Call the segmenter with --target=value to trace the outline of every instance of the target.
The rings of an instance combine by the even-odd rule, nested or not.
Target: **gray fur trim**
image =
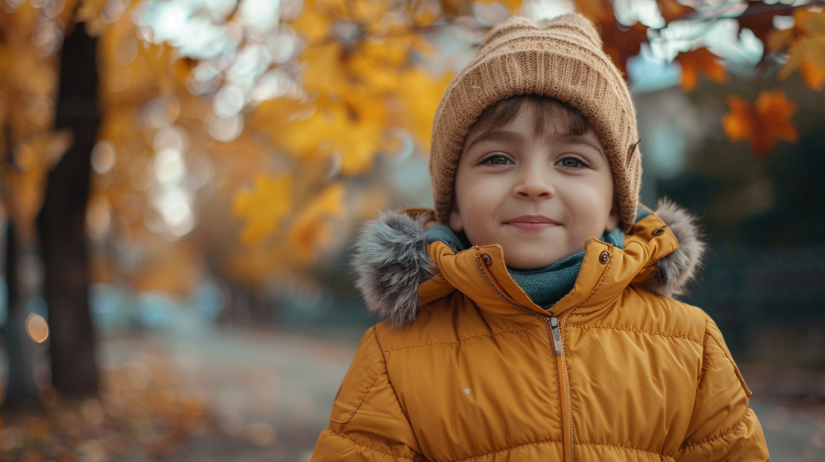
[[[702,236],[694,216],[668,199],[664,198],[659,200],[655,214],[670,228],[679,243],[679,248],[670,254],[660,259],[657,263],[657,270],[649,283],[648,290],[654,293],[669,297],[687,293],[685,287],[694,280],[702,265],[702,261],[707,249],[706,243],[701,240]]]
[[[418,286],[433,277],[436,269],[434,264],[426,252],[426,233],[425,226],[428,216],[416,218],[401,213],[383,212],[376,221],[367,223],[355,247],[355,254],[352,264],[357,276],[356,286],[362,293],[369,311],[380,315],[382,319],[387,319],[391,327],[399,327],[414,321],[419,307],[418,298]]]

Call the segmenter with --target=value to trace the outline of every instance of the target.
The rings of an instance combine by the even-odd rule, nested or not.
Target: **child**
[[[769,461],[761,425],[748,406],[750,394],[714,322],[700,310],[672,299],[693,277],[704,249],[689,215],[667,202],[655,213],[637,210],[641,169],[634,107],[622,76],[602,50],[595,28],[579,14],[568,14],[543,23],[514,17],[492,31],[480,45],[475,59],[449,84],[435,117],[431,164],[436,210],[385,214],[366,231],[357,246],[356,267],[367,306],[387,319],[367,331],[333,404],[329,427],[320,435],[312,460],[483,461]]]

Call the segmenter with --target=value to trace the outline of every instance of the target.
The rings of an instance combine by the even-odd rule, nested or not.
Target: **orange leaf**
[[[786,98],[782,90],[762,91],[753,106],[743,99],[733,96],[728,96],[728,104],[731,111],[723,117],[722,124],[728,138],[733,141],[749,140],[751,149],[755,156],[760,158],[764,157],[774,149],[776,139],[792,142],[798,141],[798,132],[791,122],[790,117],[796,110],[795,105]]]
[[[808,87],[817,91],[821,91],[825,86],[825,67],[818,66],[807,59],[803,59],[799,67],[799,71],[805,82]]]
[[[692,51],[681,53],[676,57],[676,61],[681,65],[682,73],[681,87],[684,91],[689,92],[694,90],[698,81],[699,75],[705,75],[713,81],[717,83],[721,83],[727,81],[727,72],[725,67],[718,57],[705,48],[701,48]]]
[[[627,73],[627,63],[628,59],[639,54],[641,47],[641,43],[647,41],[647,28],[639,22],[628,28],[621,25],[616,21],[612,4],[606,0],[575,0],[578,11],[593,22],[599,32],[603,42],[603,49],[626,77]]]

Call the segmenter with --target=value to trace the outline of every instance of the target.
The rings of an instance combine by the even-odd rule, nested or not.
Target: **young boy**
[[[321,433],[312,460],[483,461],[767,461],[769,457],[760,424],[748,406],[750,394],[715,324],[703,311],[671,299],[692,279],[704,249],[689,214],[665,202],[656,213],[637,211],[641,169],[634,107],[620,73],[603,52],[595,28],[580,15],[570,14],[543,23],[515,17],[492,31],[481,44],[475,58],[448,86],[435,118],[431,162],[436,210],[385,214],[366,231],[357,247],[356,268],[368,307],[387,319],[366,332],[333,405],[329,427]]]

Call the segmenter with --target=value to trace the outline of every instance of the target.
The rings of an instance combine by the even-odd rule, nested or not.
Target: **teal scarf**
[[[519,270],[508,268],[509,273],[513,279],[527,294],[535,304],[545,309],[550,308],[573,289],[584,259],[585,250],[576,253],[543,268],[528,270]],[[624,233],[618,228],[603,236],[599,239],[620,249],[624,249]]]

